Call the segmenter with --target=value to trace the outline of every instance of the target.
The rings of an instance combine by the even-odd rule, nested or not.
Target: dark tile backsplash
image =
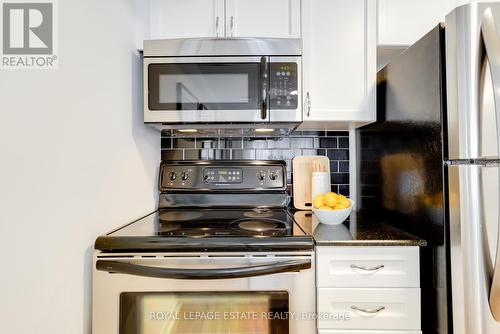
[[[349,133],[342,131],[294,131],[289,136],[277,137],[215,137],[188,137],[184,135],[179,137],[166,131],[162,133],[161,144],[161,160],[193,160],[226,159],[230,160],[243,159],[278,160],[284,160],[287,164],[287,180],[291,194],[292,177],[293,173],[291,159],[299,155],[323,155],[329,157],[331,174],[332,190],[348,196],[349,192]]]

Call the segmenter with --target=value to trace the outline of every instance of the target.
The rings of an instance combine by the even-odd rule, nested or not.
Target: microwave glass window
[[[266,334],[289,334],[289,295],[286,291],[258,292],[247,292],[170,292],[146,293],[138,292],[122,293],[120,297],[120,334],[178,334],[193,333],[202,334],[225,333]]]
[[[210,63],[183,63],[181,64],[151,64],[148,68],[148,86],[149,94],[148,99],[150,110],[253,110],[258,109],[261,96],[260,67],[260,63],[222,63],[218,64]]]
[[[248,88],[248,74],[178,74],[172,75],[164,74],[160,74],[159,79],[159,100],[160,104],[169,103],[196,104],[204,105],[223,102],[224,103],[242,103],[247,104],[250,99]]]

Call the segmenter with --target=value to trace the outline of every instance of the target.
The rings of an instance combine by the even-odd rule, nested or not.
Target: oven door
[[[186,123],[248,122],[269,122],[268,102],[268,69],[269,57],[184,57],[178,58],[171,57],[167,58],[144,58],[144,100],[145,104],[144,118],[145,122]]]
[[[245,255],[239,256],[219,254],[204,256],[190,256],[170,254],[142,255],[125,254],[113,256],[97,253],[94,258],[93,307],[93,334],[172,334],[189,333],[206,334],[210,333],[309,334],[315,333],[315,295],[314,258],[310,252],[299,255],[282,256]]]

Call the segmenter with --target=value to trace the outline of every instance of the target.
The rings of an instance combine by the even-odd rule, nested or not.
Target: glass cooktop
[[[167,209],[160,209],[134,222],[98,238],[96,242],[96,249],[108,251],[125,250],[156,250],[205,249],[232,250],[239,245],[246,249],[289,248],[312,247],[313,243],[312,237],[303,231],[300,226],[295,223],[289,212],[285,209],[263,209],[259,208],[251,209],[180,209],[171,208]]]

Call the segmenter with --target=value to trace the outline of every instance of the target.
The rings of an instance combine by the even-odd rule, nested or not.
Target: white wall
[[[138,6],[141,0],[59,0],[59,69],[47,71],[0,71],[0,253],[2,257],[0,277],[0,324],[2,333],[62,333],[67,334],[90,333],[91,255],[96,236],[153,210],[156,202],[155,180],[160,156],[159,133],[142,125],[141,68],[136,50],[140,20]]]

